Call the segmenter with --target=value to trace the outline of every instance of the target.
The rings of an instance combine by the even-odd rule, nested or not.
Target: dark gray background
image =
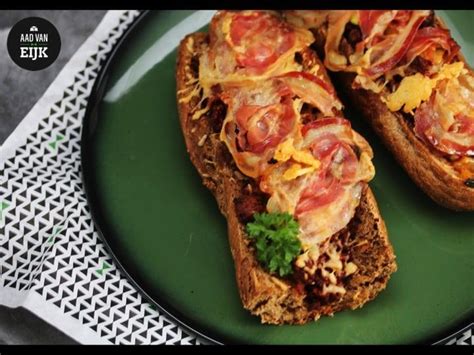
[[[2,144],[41,96],[71,57],[98,25],[106,11],[92,11],[66,10],[56,11],[38,10],[34,11],[24,10],[1,10],[0,15],[0,145]],[[48,68],[35,72],[23,70],[15,65],[8,55],[6,44],[9,30],[17,22],[22,19],[31,16],[43,17],[53,23],[60,33],[62,44],[60,53],[56,61]],[[0,306],[0,344],[75,344],[72,339],[23,308],[11,309]]]

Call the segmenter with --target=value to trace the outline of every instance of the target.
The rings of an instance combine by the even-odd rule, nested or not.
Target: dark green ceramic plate
[[[453,213],[436,205],[420,192],[368,128],[356,115],[348,113],[358,131],[368,139],[374,150],[377,175],[371,184],[386,222],[397,257],[399,268],[379,297],[357,311],[345,311],[304,326],[266,326],[242,308],[234,277],[234,267],[227,239],[225,219],[220,215],[213,197],[203,186],[187,155],[178,122],[175,94],[175,79],[176,45],[183,36],[206,25],[209,16],[208,12],[166,11],[148,13],[140,18],[119,43],[99,77],[91,97],[84,125],[83,140],[83,169],[86,188],[95,221],[112,253],[133,281],[155,302],[182,322],[212,339],[223,342],[264,343],[395,343],[434,342],[473,319],[474,301],[474,213]],[[441,12],[470,61],[474,62],[474,36],[471,28],[474,21],[474,11]]]

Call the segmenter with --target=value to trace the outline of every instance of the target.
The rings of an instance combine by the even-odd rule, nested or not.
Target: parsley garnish
[[[301,243],[297,236],[299,229],[299,223],[288,213],[257,213],[253,215],[255,221],[247,224],[246,228],[249,238],[255,240],[256,253],[258,261],[272,273],[276,272],[281,276],[289,275],[292,271],[292,261],[301,253]]]

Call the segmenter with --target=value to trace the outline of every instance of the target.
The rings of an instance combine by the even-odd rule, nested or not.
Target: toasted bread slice
[[[219,140],[220,123],[226,110],[224,103],[213,103],[209,112],[198,119],[192,119],[191,108],[199,102],[200,98],[196,97],[189,102],[182,102],[183,91],[189,92],[198,79],[199,55],[208,48],[208,36],[204,33],[194,33],[182,39],[178,52],[176,77],[179,115],[180,122],[188,153],[192,162],[202,178],[204,184],[213,194],[222,213],[227,218],[229,242],[235,266],[236,278],[243,306],[253,314],[260,317],[262,323],[279,324],[302,324],[347,308],[354,309],[360,307],[384,289],[390,276],[396,269],[395,256],[387,235],[387,231],[370,188],[366,187],[360,204],[353,219],[346,228],[332,238],[343,236],[345,241],[344,248],[358,268],[356,272],[344,279],[346,292],[342,297],[334,299],[314,300],[289,279],[281,278],[271,275],[261,267],[256,259],[252,245],[246,236],[245,227],[239,220],[235,202],[251,179],[246,177],[238,171],[233,160],[224,143]]]
[[[353,89],[352,84],[355,74],[346,72],[335,72],[333,76],[335,81],[341,88],[354,106],[371,125],[384,144],[391,152],[413,181],[435,202],[450,209],[461,211],[474,211],[474,186],[469,181],[474,179],[473,175],[471,180],[461,176],[449,160],[424,143],[415,135],[412,123],[400,112],[391,112],[381,100],[380,95],[366,89]],[[319,55],[323,55],[325,39],[324,29],[315,30]],[[447,28],[437,16],[436,25],[443,28]],[[469,67],[461,54],[460,59]]]
[[[355,90],[351,87],[354,75],[350,73],[336,73],[339,82],[354,106],[372,126],[374,130],[382,140],[384,144],[392,153],[398,162],[406,171],[412,180],[429,196],[437,203],[453,210],[474,211],[474,188],[467,185],[466,180],[460,177],[458,172],[448,160],[438,154],[416,137],[410,122],[400,112],[391,112],[380,99],[379,95],[367,90],[359,89]]]

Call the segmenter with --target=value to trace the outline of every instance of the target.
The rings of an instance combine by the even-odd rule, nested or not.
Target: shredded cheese
[[[294,147],[294,138],[289,138],[280,144],[277,148],[274,154],[274,159],[280,162],[285,162],[291,159],[295,162],[284,172],[283,176],[283,180],[287,181],[292,180],[298,177],[306,174],[311,173],[320,167],[320,161],[314,158],[312,154],[307,150],[299,150]]]
[[[274,158],[279,161],[284,162],[290,159],[292,155],[292,154],[295,150],[293,146],[294,139],[293,138],[289,138],[280,144],[277,148],[274,155]]]
[[[205,141],[207,138],[207,134],[204,134],[200,139],[198,142],[198,146],[200,147],[204,145]]]
[[[186,43],[186,47],[189,52],[193,53],[194,51],[193,47],[194,45],[194,39],[193,37],[189,37],[187,42]]]
[[[208,104],[205,108],[198,110],[193,113],[192,120],[196,120],[203,116],[209,109],[210,107]]]
[[[185,96],[184,96],[179,99],[179,103],[186,103],[186,104],[190,102],[192,98],[198,95],[199,95],[200,86],[199,85],[195,85],[195,86],[186,88],[178,91],[178,95],[185,94]],[[188,92],[187,94],[185,93]]]
[[[356,12],[355,15],[354,13],[350,20],[351,23],[355,25],[359,25],[359,16]]]
[[[463,62],[455,62],[455,63],[443,65],[438,74],[432,78],[430,78],[419,73],[405,77],[400,84],[396,91],[388,95],[386,99],[382,98],[386,103],[390,111],[397,111],[403,108],[403,111],[407,113],[413,112],[415,108],[419,107],[422,102],[428,100],[433,90],[439,81],[446,79],[452,79],[457,77],[465,71]]]
[[[345,288],[341,286],[333,285],[335,284],[331,284],[327,286],[325,284],[323,287],[323,294],[330,293],[336,293],[345,294],[346,292]]]
[[[289,168],[284,172],[283,176],[283,180],[287,181],[292,180],[298,177],[306,174],[315,171],[316,168],[312,166],[304,168],[301,164],[295,163],[293,163],[290,168]]]
[[[346,276],[350,275],[356,272],[358,268],[357,265],[352,262],[348,262],[345,266],[345,270],[344,268],[345,274]]]

